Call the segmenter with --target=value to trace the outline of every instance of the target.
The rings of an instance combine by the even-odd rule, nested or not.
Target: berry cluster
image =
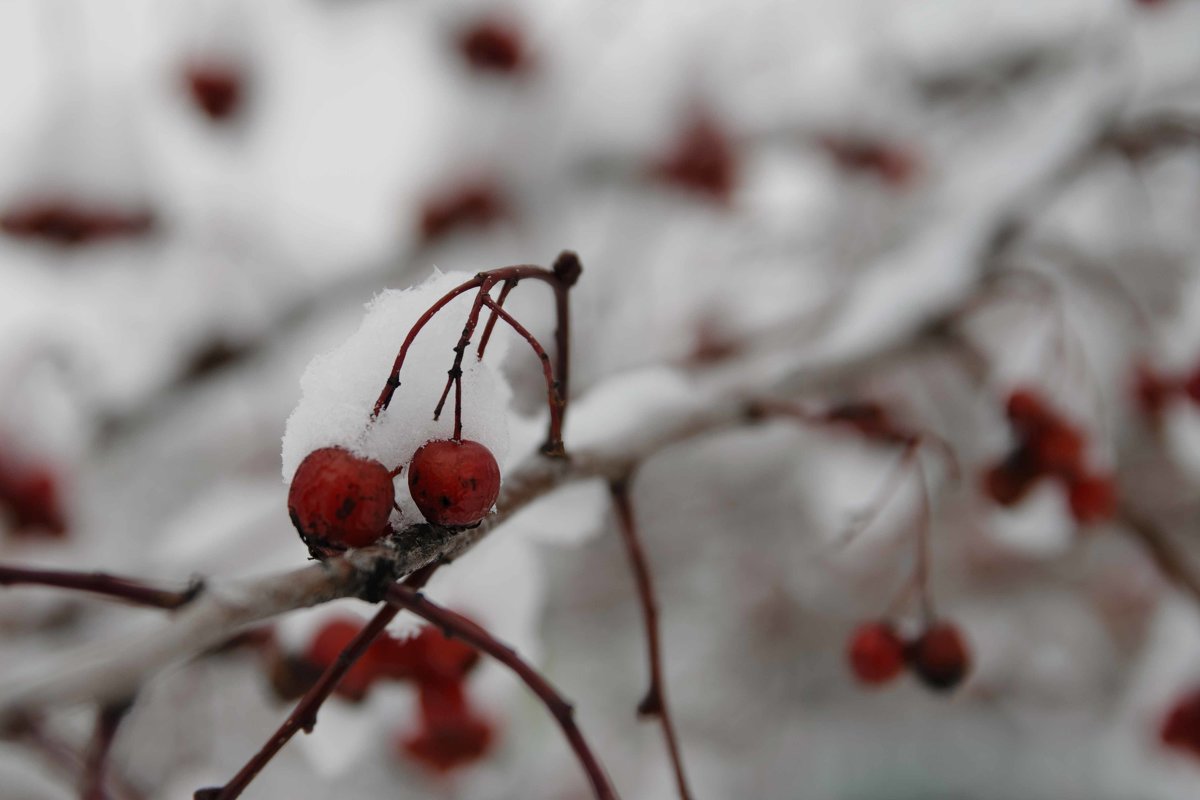
[[[403,735],[397,742],[397,751],[440,773],[474,762],[485,754],[494,739],[493,726],[471,705],[466,689],[466,679],[479,660],[478,653],[466,644],[447,637],[436,628],[425,626],[416,636],[400,640],[384,634],[374,640],[333,691],[340,697],[354,703],[362,702],[376,683],[383,682],[412,682],[419,692],[420,728],[414,733]],[[342,618],[332,620],[321,628],[301,657],[276,658],[272,668],[272,683],[279,695],[286,699],[298,697],[312,685],[324,670],[333,664],[362,628],[361,621]]]
[[[193,104],[213,123],[224,123],[233,119],[243,104],[245,80],[241,69],[235,64],[213,59],[191,63],[185,68],[183,76],[184,83]]]
[[[922,633],[914,639],[906,640],[887,620],[876,620],[863,623],[852,633],[847,646],[847,657],[852,673],[859,682],[867,686],[880,686],[895,680],[906,667],[926,686],[937,691],[950,691],[959,685],[969,672],[971,662],[970,653],[964,637],[956,625],[948,622],[937,622],[926,626]]]
[[[983,477],[983,491],[995,502],[1007,508],[1018,504],[1041,479],[1047,477],[1060,481],[1065,488],[1072,516],[1080,524],[1096,523],[1112,518],[1117,510],[1116,486],[1111,476],[1092,471],[1085,464],[1086,439],[1082,431],[1053,409],[1041,395],[1033,390],[1021,388],[1011,392],[1006,405],[1007,417],[1016,439],[1016,444],[1006,457],[986,470]]]

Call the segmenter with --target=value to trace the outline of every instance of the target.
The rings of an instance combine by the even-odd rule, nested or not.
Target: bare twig
[[[136,580],[99,573],[86,573],[67,571],[30,569],[0,564],[0,586],[15,585],[36,585],[75,590],[98,594],[139,605],[170,610],[178,609],[192,601],[202,591],[203,585],[196,580],[184,591],[174,591],[156,588]]]
[[[488,632],[467,618],[434,603],[409,587],[397,584],[388,589],[387,602],[410,611],[442,629],[445,635],[459,638],[476,649],[494,658],[512,670],[545,705],[558,723],[582,765],[596,797],[602,800],[616,800],[617,795],[604,770],[584,738],[575,721],[573,708],[549,682],[512,649],[496,639]]]
[[[681,799],[688,800],[692,797],[689,789],[677,736],[667,699],[663,673],[658,611],[648,561],[639,537],[628,489],[628,479],[610,482],[610,488],[619,528],[629,559],[636,585],[645,624],[650,676],[650,686],[637,708],[639,715],[659,717]]]

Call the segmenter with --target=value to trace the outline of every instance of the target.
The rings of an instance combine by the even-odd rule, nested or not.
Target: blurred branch
[[[138,581],[101,573],[85,573],[66,571],[30,569],[0,564],[0,586],[17,585],[35,585],[75,590],[97,594],[139,605],[169,610],[181,608],[191,602],[203,589],[203,584],[196,580],[184,591],[174,591],[156,588]]]

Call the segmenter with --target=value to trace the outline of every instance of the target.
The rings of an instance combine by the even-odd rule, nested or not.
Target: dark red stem
[[[462,422],[462,363],[466,349],[474,333],[483,305],[494,282],[490,277],[481,284],[459,339],[454,348],[455,357],[451,368],[448,372],[447,383],[434,411],[434,420],[439,418],[451,386],[455,387],[455,419],[452,440],[461,442]]]
[[[299,731],[310,732],[315,724],[318,711],[345,675],[399,612],[400,608],[390,604],[382,607],[373,618],[342,651],[335,660],[301,699],[288,717],[263,746],[225,786],[205,788],[195,791],[194,800],[230,800],[237,798],[292,737]],[[438,568],[436,563],[411,574],[403,584],[409,587],[421,588]]]
[[[610,488],[619,528],[631,565],[644,618],[650,673],[650,687],[638,706],[639,716],[655,716],[659,718],[674,771],[680,797],[684,800],[689,800],[692,796],[688,786],[680,747],[667,700],[662,666],[661,643],[657,605],[648,562],[638,533],[628,490],[627,479],[611,482]]]
[[[477,358],[482,359],[496,323],[498,315],[497,311],[493,308],[480,339],[477,351]],[[509,280],[504,282],[498,297],[495,302],[497,306],[502,308],[506,300],[508,295],[517,284],[516,280]]]
[[[545,678],[519,656],[516,652],[469,619],[436,604],[408,586],[394,585],[387,592],[387,602],[404,608],[442,629],[444,635],[457,637],[476,649],[487,654],[511,669],[546,706],[559,724],[581,763],[597,798],[601,800],[615,800],[617,795],[603,768],[587,743],[575,722],[573,708]]]
[[[560,392],[560,387],[554,378],[550,358],[538,340],[514,318],[501,308],[498,302],[485,297],[484,302],[492,311],[492,319],[499,317],[505,322],[530,345],[541,364],[547,388],[547,400],[550,413],[550,418],[547,444],[551,450],[559,451],[563,450],[562,431],[562,419],[565,402]]]
[[[172,591],[153,587],[137,581],[101,573],[30,569],[0,565],[0,585],[39,585],[94,593],[140,605],[170,610],[177,609],[191,602],[202,591],[203,585],[197,581],[184,591]]]

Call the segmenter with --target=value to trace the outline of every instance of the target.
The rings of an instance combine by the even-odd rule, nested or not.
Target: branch
[[[546,706],[559,724],[581,763],[598,800],[617,800],[617,795],[602,767],[587,743],[575,722],[573,707],[532,667],[513,650],[496,639],[488,632],[465,617],[435,604],[407,586],[395,585],[387,591],[387,602],[408,610],[442,629],[446,635],[457,637],[476,649],[489,655],[511,669]]]
[[[688,786],[677,736],[668,705],[662,666],[661,643],[657,606],[648,562],[638,534],[628,490],[628,480],[610,482],[610,491],[616,512],[620,532],[628,554],[642,608],[645,625],[650,673],[650,687],[638,707],[639,716],[656,716],[660,719],[681,800],[689,800],[692,796]]]
[[[98,710],[93,738],[85,757],[80,792],[80,800],[108,800],[110,794],[105,790],[106,774],[110,753],[119,725],[131,707],[131,702],[127,701],[104,706]]]

